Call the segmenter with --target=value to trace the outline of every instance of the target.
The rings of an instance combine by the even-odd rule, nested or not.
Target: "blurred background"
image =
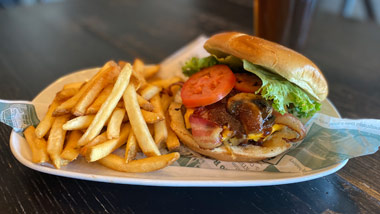
[[[356,20],[367,21],[367,20],[374,21],[380,23],[380,0],[317,0],[317,6],[316,10],[341,15],[347,18],[358,19]],[[19,6],[29,6],[37,4],[42,4],[58,2],[66,0],[0,0],[0,9],[5,9],[14,7]],[[253,0],[226,0],[237,4],[252,5]]]

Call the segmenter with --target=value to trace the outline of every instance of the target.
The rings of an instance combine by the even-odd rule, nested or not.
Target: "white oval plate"
[[[72,178],[102,182],[139,185],[160,186],[196,186],[200,187],[223,186],[227,187],[250,186],[263,186],[296,183],[306,181],[322,177],[333,173],[340,169],[346,164],[348,160],[329,167],[304,173],[253,172],[247,171],[221,170],[215,169],[204,169],[183,167],[171,166],[155,172],[147,173],[126,173],[114,171],[95,163],[87,163],[82,157],[57,171],[51,164],[41,165],[35,164],[31,162],[31,152],[24,138],[12,131],[10,138],[10,144],[11,150],[16,159],[29,168],[45,173]],[[58,91],[62,89],[63,85],[68,83],[81,81],[89,79],[98,69],[88,69],[67,75],[55,81],[33,99],[39,118],[43,118],[49,105]],[[330,101],[326,101],[322,103],[322,108],[321,112],[330,116],[341,117]]]

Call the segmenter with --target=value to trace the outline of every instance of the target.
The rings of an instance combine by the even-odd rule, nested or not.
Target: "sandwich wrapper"
[[[307,137],[301,142],[295,143],[290,150],[273,158],[253,163],[235,162],[220,161],[207,158],[192,151],[181,145],[180,151],[181,155],[180,159],[172,165],[176,166],[215,169],[279,172],[304,172],[328,167],[348,159],[356,157],[375,153],[380,148],[380,120],[372,119],[343,119],[329,116],[324,113],[324,108],[322,104],[322,110],[307,121],[302,120],[305,124],[307,131]],[[50,103],[34,103],[26,101],[14,101],[0,100],[0,121],[7,125],[12,127],[14,131],[22,135],[22,131],[27,127],[31,125],[36,126],[39,122],[35,108],[47,108]],[[203,48],[203,44],[208,39],[204,35],[199,37],[169,57],[161,63],[161,70],[158,75],[162,78],[167,78],[175,75],[184,77],[181,72],[181,68],[185,61],[195,56],[200,57],[209,55]],[[168,152],[162,149],[163,154]]]

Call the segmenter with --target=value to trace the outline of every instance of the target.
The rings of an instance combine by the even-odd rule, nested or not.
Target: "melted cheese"
[[[247,139],[257,141],[263,138],[264,138],[264,140],[269,136],[275,132],[280,130],[284,128],[284,125],[278,124],[274,124],[272,127],[271,133],[265,137],[263,133],[253,134],[249,134],[247,137]],[[224,127],[222,134],[222,139],[223,141],[228,140],[231,136],[233,132],[228,129],[229,128]]]
[[[193,114],[194,110],[193,108],[188,108],[187,107],[186,112],[184,116],[185,124],[186,129],[190,129],[191,127],[191,125],[189,121],[189,117]]]

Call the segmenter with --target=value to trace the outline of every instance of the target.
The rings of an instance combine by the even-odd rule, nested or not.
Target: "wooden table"
[[[204,1],[200,0],[188,1],[156,1],[150,0],[132,1],[80,0],[17,8],[0,11],[0,99],[30,100],[51,82],[63,75],[84,68],[98,66],[110,59],[122,59],[131,60],[137,56],[149,63],[157,63],[202,33],[209,35],[220,31],[233,30],[252,33],[252,7],[250,1],[229,1],[221,2],[216,0]],[[177,188],[134,186],[92,182],[54,176],[37,172],[23,166],[12,155],[9,146],[10,127],[0,124],[0,213],[202,213],[360,213],[380,213],[380,153],[350,160],[346,166],[337,173],[311,181],[288,185],[261,187],[227,188]],[[309,39],[303,53],[314,61],[324,72],[330,85],[329,99],[336,105],[343,117],[358,118],[379,118],[380,94],[380,27],[374,24],[357,22],[326,14],[317,13],[313,21]]]

